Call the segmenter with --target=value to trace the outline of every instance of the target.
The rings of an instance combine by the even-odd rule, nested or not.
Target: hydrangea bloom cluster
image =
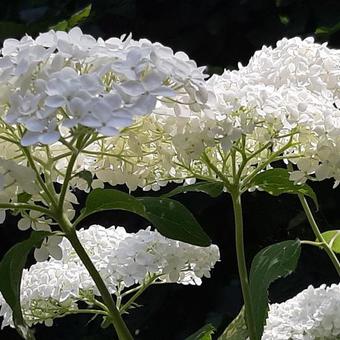
[[[148,228],[134,233],[127,233],[123,227],[114,227],[107,228],[97,225],[93,225],[87,229],[78,231],[78,236],[105,282],[111,294],[119,295],[123,290],[137,284],[146,283],[148,279],[153,278],[162,283],[172,282],[182,284],[190,284],[201,285],[201,277],[210,277],[210,270],[219,259],[219,249],[215,244],[208,247],[199,247],[165,238],[156,231],[152,231]],[[93,281],[86,269],[81,262],[68,240],[64,238],[60,244],[62,251],[62,256],[60,260],[52,258],[44,262],[39,262],[24,270],[21,285],[21,302],[25,320],[30,325],[40,322],[51,324],[51,320],[55,317],[59,317],[71,311],[76,311],[78,307],[76,302],[81,300],[91,304],[95,295],[99,294]],[[3,318],[2,327],[9,325],[13,326],[11,310],[0,294],[0,301],[1,307],[0,314]]]
[[[299,294],[283,303],[270,305],[270,308],[262,340],[318,340],[324,339],[333,340],[340,338],[340,285],[333,284],[329,287],[323,285],[318,288],[310,286]]]
[[[180,102],[194,112],[199,111],[206,105],[207,97],[204,68],[200,67],[183,52],[175,52],[159,43],[151,43],[148,39],[134,40],[129,35],[105,40],[84,34],[77,26],[68,32],[51,31],[41,34],[35,39],[27,35],[20,40],[8,39],[4,42],[0,58],[0,145],[3,151],[0,161],[0,203],[16,203],[21,192],[26,194],[25,203],[42,205],[49,208],[52,200],[43,194],[44,188],[38,183],[41,177],[53,192],[53,182],[63,183],[72,153],[79,153],[70,174],[72,178],[63,205],[63,210],[71,220],[74,216],[73,205],[78,203],[70,188],[76,187],[82,190],[89,190],[88,183],[78,174],[85,170],[90,171],[93,177],[96,170],[104,168],[108,161],[103,159],[107,146],[124,147],[112,138],[134,122],[135,117],[152,113],[156,107]],[[25,214],[19,224],[20,229],[48,230],[49,220],[41,214]],[[0,210],[0,221],[4,220],[6,211]],[[118,154],[113,154],[111,158],[124,159]],[[61,253],[53,244],[54,253]],[[118,167],[118,171],[125,172],[123,168]],[[42,250],[40,256],[47,251]]]
[[[106,149],[114,154],[120,153],[118,145],[124,145],[124,150],[119,155],[130,161],[135,153],[135,160],[132,165],[123,161],[117,172],[132,172],[128,177],[131,187],[139,186],[156,189],[170,180],[180,180],[193,178],[216,179],[216,175],[207,164],[207,157],[218,170],[231,179],[233,175],[233,157],[237,166],[247,157],[251,158],[243,169],[242,177],[249,175],[257,165],[264,163],[277,152],[275,159],[288,159],[298,167],[291,175],[291,179],[301,184],[308,178],[319,180],[334,178],[337,184],[340,179],[339,165],[340,103],[340,51],[315,43],[311,37],[306,39],[294,38],[279,40],[275,48],[265,47],[257,51],[246,66],[239,65],[239,70],[225,71],[222,76],[214,75],[207,82],[208,101],[203,111],[194,112],[187,106],[182,106],[177,103],[163,105],[154,109],[154,114],[142,119],[140,123],[119,137],[123,140]],[[97,176],[105,181],[108,176],[109,158]],[[232,158],[230,150],[233,145],[235,152]],[[243,154],[236,150],[245,150]]]
[[[96,39],[89,35],[84,35],[77,26],[68,33],[51,31],[40,35],[35,39],[27,35],[19,41],[14,39],[5,40],[0,61],[0,66],[2,119],[9,125],[20,124],[25,130],[21,139],[21,145],[30,145],[38,143],[51,144],[59,140],[62,128],[73,128],[79,124],[93,129],[106,136],[116,135],[120,129],[131,124],[133,116],[151,113],[156,105],[157,99],[165,97],[175,100],[178,94],[188,102],[202,103],[204,99],[203,73],[187,55],[181,52],[174,54],[172,50],[158,43],[154,44],[145,39],[134,41],[130,36],[125,39],[112,38],[108,40]]]

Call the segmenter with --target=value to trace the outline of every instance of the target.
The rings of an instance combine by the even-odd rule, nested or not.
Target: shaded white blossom
[[[118,295],[129,287],[147,282],[148,278],[153,277],[159,282],[165,283],[169,282],[200,285],[203,277],[210,277],[210,271],[220,257],[218,248],[215,244],[208,247],[200,247],[169,239],[150,229],[141,230],[136,233],[127,233],[123,227],[114,227],[106,228],[98,225],[94,225],[85,230],[77,231],[80,240],[103,279],[111,294]],[[64,315],[69,311],[76,311],[78,307],[76,302],[80,300],[89,302],[92,297],[99,294],[94,282],[68,240],[64,238],[59,245],[61,252],[60,259],[51,258],[47,261],[39,262],[24,270],[21,285],[21,303],[25,320],[30,325],[40,322],[51,324],[51,320],[55,317]],[[3,318],[2,327],[9,325],[13,327],[12,312],[0,293],[0,301],[1,307],[0,314]]]

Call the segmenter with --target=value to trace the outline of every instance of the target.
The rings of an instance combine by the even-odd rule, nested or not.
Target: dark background
[[[235,68],[240,60],[245,65],[253,53],[263,45],[272,45],[282,37],[315,36],[318,42],[328,41],[331,47],[339,48],[340,36],[340,1],[286,0],[144,0],[93,0],[91,15],[81,26],[84,32],[105,38],[131,32],[135,39],[144,37],[171,47],[176,51],[183,50],[200,65],[207,65],[209,73],[221,73],[224,68]],[[212,274],[212,278],[204,281],[201,287],[170,285],[151,287],[138,302],[144,307],[132,310],[126,321],[139,340],[181,340],[209,322],[215,325],[218,335],[238,312],[242,304],[236,264],[231,202],[226,193],[215,200],[197,192],[176,197],[190,209],[216,244],[220,246],[222,262],[218,263]],[[260,192],[244,194],[244,204],[246,251],[249,264],[256,253],[265,246],[287,239],[314,239],[305,217],[296,197],[287,195],[272,197]],[[46,30],[89,4],[89,1],[33,1],[13,0],[1,4],[0,21],[0,39],[19,37],[26,33],[33,35]],[[317,286],[323,283],[330,284],[339,280],[326,255],[320,250],[304,246],[297,270],[287,278],[278,280],[270,287],[270,302],[281,302],[293,296],[310,284]],[[57,320],[53,328],[37,327],[37,340],[78,339],[88,340],[103,339],[112,339],[112,329],[101,330],[99,318],[89,323],[90,317],[76,316]],[[340,200],[340,188],[332,190],[332,181],[311,184],[319,197],[320,209],[316,214],[316,218],[323,231],[338,228],[340,224],[339,204]],[[122,225],[132,232],[148,224],[142,219],[124,212],[110,212],[90,218],[86,224],[99,223],[107,226]],[[11,217],[0,228],[0,257],[17,241],[28,237],[28,233],[19,231],[16,226],[17,217]],[[7,328],[0,332],[0,339],[20,339],[14,331]],[[141,190],[134,195],[146,195]]]

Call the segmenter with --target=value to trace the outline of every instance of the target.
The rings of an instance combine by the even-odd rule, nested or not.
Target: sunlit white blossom
[[[311,286],[304,290],[294,297],[282,303],[270,305],[267,319],[262,340],[296,340],[300,339],[309,340],[320,340],[325,339],[334,340],[340,338],[340,285],[333,284],[329,287],[323,285],[318,288]]]
[[[175,98],[179,93],[200,105],[205,102],[197,93],[203,90],[196,85],[198,81],[203,87],[205,75],[199,67],[184,54],[174,54],[171,49],[144,39],[135,42],[131,37],[104,41],[82,33],[78,26],[68,32],[49,32],[40,34],[36,39],[26,36],[20,40],[11,39],[5,40],[0,59],[0,80],[4,77],[6,93],[1,102],[3,120],[9,125],[20,124],[26,131],[21,140],[22,145],[45,144],[54,144],[60,137],[60,128],[65,127],[73,127],[79,124],[89,127],[107,136],[115,135],[122,128],[130,125],[134,115],[148,114],[153,111],[158,100],[164,97]]]
[[[232,71],[226,70],[221,76],[213,75],[206,83],[205,89],[207,101],[203,110],[195,111],[195,104],[188,103],[184,98],[178,102],[164,101],[157,106],[152,115],[141,119],[132,127],[127,129],[115,140],[110,144],[106,144],[106,152],[114,155],[96,164],[97,178],[105,179],[102,175],[111,169],[119,176],[115,168],[124,173],[125,182],[132,190],[138,186],[147,190],[152,189],[156,190],[170,181],[182,181],[188,178],[215,180],[221,180],[207,163],[207,159],[227,178],[232,182],[233,174],[233,167],[230,154],[233,147],[237,149],[244,148],[248,157],[254,155],[242,169],[242,178],[246,177],[278,151],[278,155],[275,159],[287,160],[296,165],[289,178],[296,183],[304,183],[307,179],[320,180],[334,177],[336,186],[340,180],[339,162],[340,138],[340,93],[336,84],[340,84],[340,51],[315,43],[312,38],[303,39],[293,38],[280,40],[275,47],[264,47],[255,53],[246,66],[239,65],[239,69]],[[240,165],[243,159],[240,152],[234,154],[236,167]],[[114,158],[118,153],[120,158]]]

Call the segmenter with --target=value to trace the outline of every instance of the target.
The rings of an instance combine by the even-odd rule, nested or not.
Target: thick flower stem
[[[306,199],[303,194],[298,194],[299,199],[306,215],[312,229],[317,240],[320,242],[321,246],[326,252],[333,264],[339,276],[340,276],[340,263],[336,255],[328,244],[323,237],[314,218]]]
[[[244,247],[243,226],[243,220],[241,199],[241,195],[238,190],[235,190],[231,195],[233,203],[233,207],[235,223],[235,233],[236,247],[237,259],[239,275],[242,291],[244,301],[245,311],[245,315],[248,333],[250,340],[258,340],[256,334],[256,329],[252,306],[250,289],[248,276],[246,264]]]
[[[72,227],[66,218],[62,218],[61,223],[62,228],[66,234],[68,239],[79,257],[91,276],[96,285],[105,305],[107,307],[114,327],[120,340],[134,340],[130,332],[122,318],[113,300],[111,295],[106,286],[102,278],[92,262],[89,256],[83,247],[76,234],[76,231]]]

